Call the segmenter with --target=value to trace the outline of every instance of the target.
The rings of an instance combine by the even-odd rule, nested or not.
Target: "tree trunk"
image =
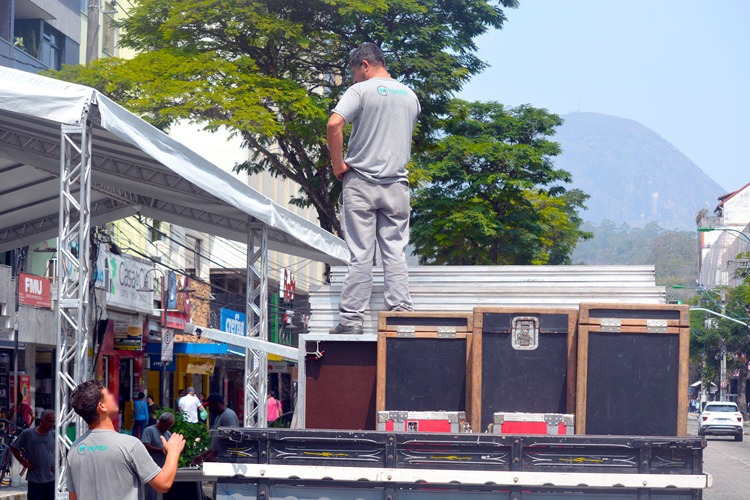
[[[740,410],[745,416],[746,420],[749,417],[747,409],[747,403],[746,392],[748,373],[747,358],[744,354],[740,356],[741,363],[739,369],[739,374],[737,388],[737,404]]]

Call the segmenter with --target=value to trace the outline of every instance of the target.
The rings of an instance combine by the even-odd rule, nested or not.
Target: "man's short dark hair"
[[[208,398],[208,403],[220,404],[224,404],[224,400],[223,396],[219,393],[211,393]]]
[[[362,65],[365,60],[373,66],[386,65],[384,53],[375,43],[369,42],[363,43],[352,52],[350,56],[349,63],[350,67],[358,67]]]
[[[103,397],[102,392],[104,385],[100,380],[96,379],[87,381],[77,386],[71,395],[70,403],[76,413],[88,424],[95,423],[98,419],[98,406]]]

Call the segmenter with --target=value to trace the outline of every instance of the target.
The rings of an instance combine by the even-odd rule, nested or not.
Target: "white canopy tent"
[[[69,393],[88,376],[89,314],[88,289],[92,271],[89,259],[89,227],[139,214],[247,244],[247,335],[267,341],[267,274],[269,249],[334,264],[346,264],[349,253],[343,241],[277,204],[107,98],[95,89],[0,67],[0,252],[59,236],[58,263],[57,429],[62,431],[74,422],[81,432],[82,424],[68,405]],[[266,354],[257,350],[245,360],[245,425],[265,426]],[[64,468],[57,468],[57,492],[64,491]],[[57,432],[61,443],[68,448],[71,444],[64,432]]]

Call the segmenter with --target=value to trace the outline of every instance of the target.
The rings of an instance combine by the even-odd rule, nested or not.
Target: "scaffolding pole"
[[[246,302],[246,337],[255,337],[262,341],[268,341],[268,229],[266,225],[251,224],[247,240],[247,264],[246,275],[247,279]],[[248,349],[245,358],[245,368],[244,387],[245,391],[244,406],[244,427],[267,427],[266,401],[268,372],[268,358],[267,353],[259,350]]]
[[[57,498],[68,498],[67,487],[65,483],[66,469],[65,456],[73,443],[66,433],[70,426],[75,426],[77,437],[85,432],[84,423],[70,407],[70,395],[79,384],[88,378],[89,370],[88,356],[90,320],[89,284],[92,275],[90,265],[90,222],[92,157],[91,152],[92,129],[89,119],[89,106],[86,105],[79,126],[61,125],[59,215],[59,235],[57,268],[58,284],[56,313],[57,325],[57,345],[55,370],[57,383],[55,401],[56,435],[55,458],[55,485]]]

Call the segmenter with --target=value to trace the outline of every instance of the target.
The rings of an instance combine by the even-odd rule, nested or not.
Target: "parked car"
[[[736,441],[743,441],[743,417],[735,403],[731,402],[712,402],[707,404],[699,417],[699,423],[700,427],[698,433],[700,436],[713,435],[733,435]]]

